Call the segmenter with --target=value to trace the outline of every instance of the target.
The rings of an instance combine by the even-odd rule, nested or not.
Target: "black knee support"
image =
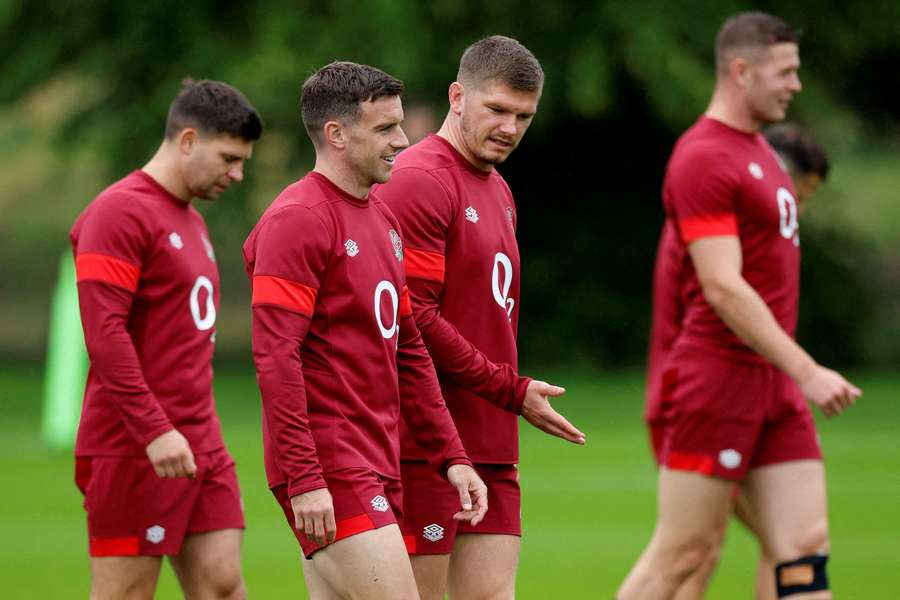
[[[779,563],[775,568],[775,575],[778,598],[784,598],[795,594],[825,590],[829,589],[829,584],[826,569],[828,554],[817,555],[805,556],[793,561]]]

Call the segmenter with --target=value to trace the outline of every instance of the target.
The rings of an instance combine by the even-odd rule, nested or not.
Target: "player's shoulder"
[[[87,220],[98,221],[105,227],[113,227],[125,223],[143,223],[153,218],[154,211],[148,205],[148,197],[152,194],[146,189],[142,179],[136,171],[110,185],[98,194],[85,208],[79,217],[78,222],[83,222]]]
[[[401,152],[397,157],[394,169],[414,168],[425,172],[429,172],[454,166],[457,161],[450,144],[436,134],[432,134]]]

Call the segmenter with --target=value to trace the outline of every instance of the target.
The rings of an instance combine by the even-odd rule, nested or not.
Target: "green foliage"
[[[747,6],[731,0],[539,2],[535,0],[482,2],[451,0],[294,1],[115,2],[108,0],[5,0],[0,7],[0,177],[8,184],[0,203],[0,302],[14,297],[42,311],[68,226],[85,203],[108,183],[144,163],[160,141],[167,106],[185,76],[223,79],[241,88],[262,112],[267,129],[247,170],[247,180],[205,213],[218,247],[226,301],[243,308],[246,291],[238,247],[257,216],[279,190],[308,169],[313,153],[299,122],[298,93],[304,77],[328,61],[346,59],[377,65],[405,80],[410,97],[432,103],[441,112],[463,48],[481,36],[500,32],[521,39],[542,60],[547,76],[540,112],[522,147],[503,168],[520,204],[524,266],[523,342],[528,353],[558,346],[577,356],[603,362],[632,362],[642,357],[647,318],[650,265],[659,217],[658,192],[666,157],[676,136],[704,110],[713,86],[713,38],[723,19]],[[803,28],[804,92],[797,99],[791,118],[810,123],[831,151],[858,157],[869,136],[900,130],[900,115],[886,90],[898,48],[900,5],[778,0],[763,7]],[[0,338],[0,349],[21,343],[38,352],[43,332],[37,327],[30,343]],[[892,156],[876,175],[896,185]],[[899,342],[879,344],[881,361],[895,353]],[[554,207],[552,236],[539,226]],[[0,307],[0,321],[23,319]]]

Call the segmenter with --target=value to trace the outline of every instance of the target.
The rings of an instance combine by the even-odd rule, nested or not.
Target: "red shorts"
[[[147,458],[117,457],[76,457],[76,484],[84,495],[84,507],[87,513],[90,557],[179,554],[185,535],[227,529],[244,529],[244,516],[234,462],[225,448],[219,450],[195,455],[197,470],[195,478],[159,478]]]
[[[453,515],[462,509],[457,491],[429,463],[421,461],[401,461],[401,472],[404,489],[404,500],[402,526],[405,541],[411,554],[425,555],[434,554],[451,554],[457,534],[474,533],[499,534],[521,536],[521,496],[516,465],[476,463],[476,470],[487,486],[489,508],[483,521],[476,526],[454,520]]]
[[[350,468],[323,474],[332,499],[337,529],[335,541],[398,522],[398,517],[402,516],[402,490],[400,481],[383,477],[372,471],[361,468]],[[323,547],[307,537],[304,533],[296,529],[294,515],[286,485],[279,485],[271,490],[281,508],[306,558],[310,558],[312,554]]]
[[[821,454],[812,414],[797,385],[774,366],[734,361],[724,357],[692,350],[679,350],[671,356],[664,371],[661,401],[662,431],[659,456],[661,464],[670,469],[693,471],[738,482],[744,478],[748,470],[765,465],[807,459],[821,460]]]

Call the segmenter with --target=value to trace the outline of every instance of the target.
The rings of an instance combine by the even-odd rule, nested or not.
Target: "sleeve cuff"
[[[135,435],[135,437],[139,444],[145,448],[152,442],[162,435],[175,429],[173,425],[167,421],[165,423],[160,425],[155,428],[150,430],[145,433],[143,430]]]
[[[291,479],[287,488],[287,492],[289,498],[318,489],[327,488],[327,485],[322,474],[316,474],[299,478]]]
[[[529,377],[518,377],[516,382],[511,400],[508,409],[511,412],[517,415],[521,415],[523,405],[528,386],[533,379]]]
[[[449,468],[455,465],[466,465],[474,468],[474,464],[466,457],[457,457],[446,460],[443,467],[441,470],[441,475],[443,479],[448,480],[448,473]]]

